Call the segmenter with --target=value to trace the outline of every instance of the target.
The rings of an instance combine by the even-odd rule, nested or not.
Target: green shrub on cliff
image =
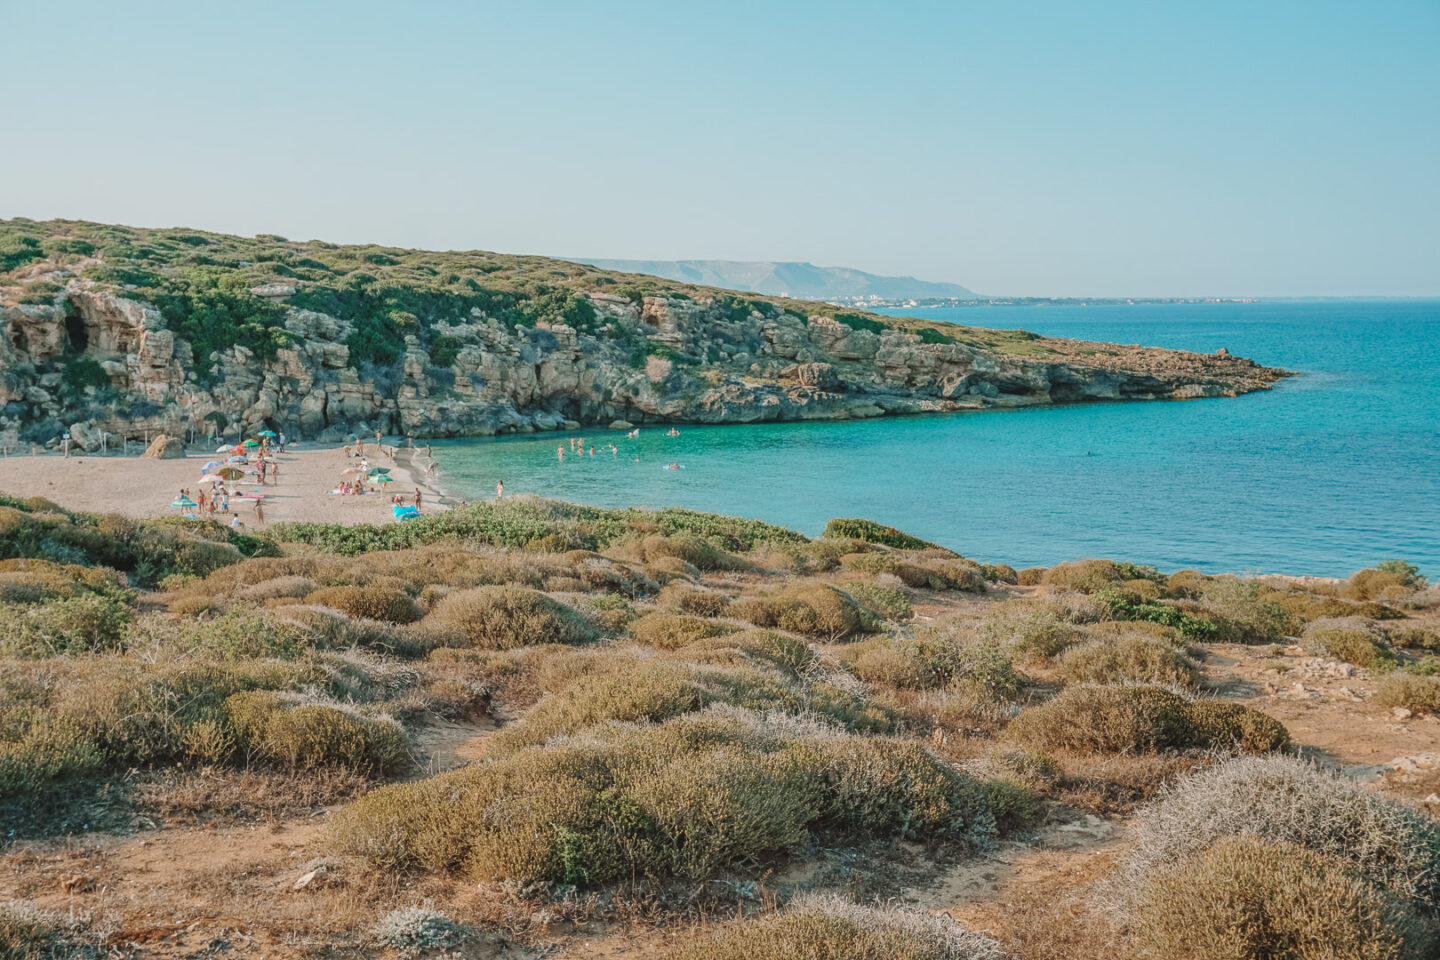
[[[821,537],[828,539],[852,539],[900,549],[943,549],[934,544],[912,536],[892,527],[861,518],[835,518],[827,522]]]

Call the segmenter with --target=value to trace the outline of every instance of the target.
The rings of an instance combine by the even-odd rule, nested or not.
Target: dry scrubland
[[[757,522],[682,511],[602,510],[536,500],[478,506],[387,527],[288,524],[251,538],[199,521],[142,521],[70,513],[47,501],[0,499],[0,957],[376,957],[380,956],[734,958],[1423,958],[1440,949],[1440,675],[1440,593],[1394,562],[1337,583],[1217,578],[1095,559],[1032,571],[985,565],[864,520],[834,520],[819,540]]]

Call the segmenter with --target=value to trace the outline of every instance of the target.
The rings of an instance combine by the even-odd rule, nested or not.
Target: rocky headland
[[[282,428],[295,437],[334,440],[358,430],[440,437],[542,431],[583,424],[718,423],[854,418],[1100,400],[1148,400],[1232,396],[1268,388],[1287,373],[1223,352],[1207,354],[1046,338],[1020,331],[994,331],[862,314],[823,304],[758,297],[537,258],[478,253],[443,254],[63,222],[0,221],[0,307],[0,441],[10,447],[54,444],[64,431],[81,450],[155,433],[210,435],[236,429]]]

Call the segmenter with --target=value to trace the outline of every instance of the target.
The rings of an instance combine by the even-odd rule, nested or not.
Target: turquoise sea
[[[1026,329],[1048,335],[1209,351],[1217,348],[1305,374],[1266,392],[1233,399],[1097,404],[834,423],[685,427],[677,438],[654,426],[629,441],[618,431],[591,430],[596,456],[555,458],[568,434],[436,442],[443,486],[460,497],[494,496],[495,482],[504,479],[507,494],[531,493],[597,505],[677,506],[756,517],[816,535],[831,516],[863,516],[894,525],[978,559],[1029,566],[1096,556],[1213,572],[1272,572],[1341,576],[1389,557],[1411,560],[1432,576],[1440,573],[1440,301],[1356,301],[1207,304],[982,307],[918,311],[921,316],[979,326]]]

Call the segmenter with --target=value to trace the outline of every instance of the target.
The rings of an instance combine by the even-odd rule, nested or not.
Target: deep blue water
[[[923,316],[983,327],[1023,328],[1048,335],[1233,353],[1304,373],[1271,391],[1232,399],[1102,404],[827,423],[682,428],[679,438],[649,427],[634,441],[608,430],[589,431],[598,454],[558,462],[554,450],[566,434],[437,443],[442,483],[458,496],[493,496],[495,480],[504,479],[507,494],[529,493],[600,505],[679,506],[762,518],[815,535],[831,516],[863,516],[889,523],[978,559],[1029,567],[1095,555],[1155,564],[1163,569],[1341,575],[1388,558],[1409,559],[1434,576],[1440,568],[1440,301],[1343,301],[1141,306],[1057,306],[958,308],[918,312]],[[601,442],[620,446],[618,458],[600,450]]]

